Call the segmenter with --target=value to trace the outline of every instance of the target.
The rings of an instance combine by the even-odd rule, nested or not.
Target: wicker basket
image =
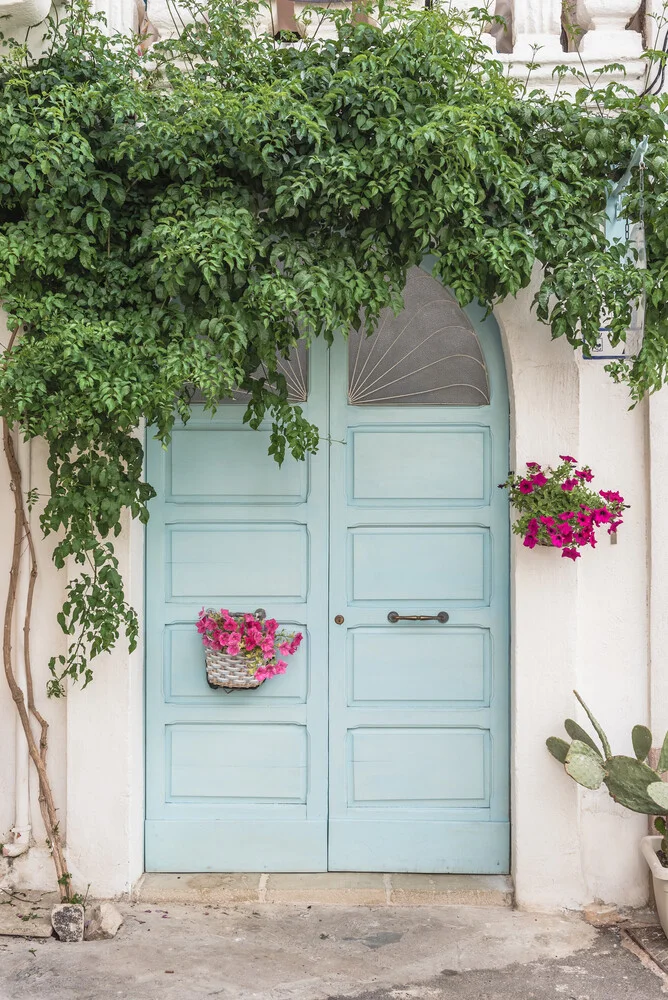
[[[222,651],[207,649],[205,653],[207,677],[207,681],[212,688],[237,689],[245,689],[258,688],[264,680],[256,680],[255,676],[249,672],[248,660],[241,654],[231,655]]]

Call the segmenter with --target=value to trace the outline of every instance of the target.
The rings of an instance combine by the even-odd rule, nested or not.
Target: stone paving
[[[506,907],[456,906],[342,906],[254,904],[234,905],[137,902],[120,906],[126,920],[114,940],[65,945],[56,941],[0,937],[0,1000],[197,1000],[214,996],[223,1000],[409,1000],[658,1000],[665,997],[667,976],[648,967],[649,961],[624,930],[597,930],[576,916],[550,916],[514,911]],[[640,958],[624,945],[636,947]]]

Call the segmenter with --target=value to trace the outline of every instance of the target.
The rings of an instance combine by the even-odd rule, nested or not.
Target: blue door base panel
[[[451,821],[442,823],[410,821],[404,823],[391,821],[384,825],[374,821],[346,819],[340,822],[331,819],[329,826],[329,869],[333,871],[362,871],[464,874],[508,874],[510,854],[510,822],[476,822],[460,823]],[[379,835],[379,829],[386,832]]]
[[[327,869],[327,824],[323,821],[297,820],[293,821],[269,820],[247,822],[243,820],[147,820],[146,825],[146,836],[152,846],[145,870],[157,872],[249,872],[290,872],[299,871],[320,872]]]

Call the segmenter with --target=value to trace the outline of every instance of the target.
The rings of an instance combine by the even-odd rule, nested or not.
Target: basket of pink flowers
[[[623,520],[623,513],[628,506],[619,492],[608,490],[597,491],[589,485],[595,477],[588,465],[578,466],[576,459],[569,455],[560,455],[560,464],[555,467],[542,468],[537,462],[526,462],[526,473],[512,473],[500,487],[508,490],[511,504],[518,516],[512,526],[512,531],[521,536],[525,547],[548,546],[560,550],[562,556],[574,560],[580,557],[582,547],[595,547],[597,540],[597,529],[602,529],[614,537]]]
[[[267,619],[263,610],[259,608],[254,614],[244,613],[233,614],[226,609],[218,611],[201,609],[196,628],[202,637],[205,652],[207,679],[210,686],[227,690],[256,688],[269,678],[285,672],[288,663],[280,657],[294,655],[302,640],[302,634],[280,631],[276,619]]]

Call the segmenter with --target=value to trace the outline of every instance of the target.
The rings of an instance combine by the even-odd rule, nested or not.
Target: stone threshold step
[[[510,876],[482,875],[351,873],[326,872],[322,873],[147,873],[140,880],[133,895],[138,902],[155,903],[178,902],[186,903],[227,904],[258,903],[384,906],[389,905],[436,905],[513,906],[513,885]]]

